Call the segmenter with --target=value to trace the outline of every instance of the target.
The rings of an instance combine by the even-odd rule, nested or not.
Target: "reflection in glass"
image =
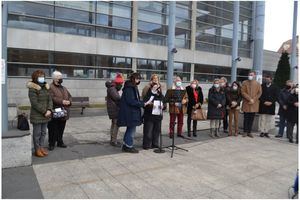
[[[48,17],[54,17],[54,7],[49,5],[40,4],[22,1],[10,1],[8,4],[8,12],[11,13],[11,12],[23,14],[39,16]]]
[[[57,19],[61,19],[75,21],[83,22],[88,23],[94,23],[94,14],[89,12],[76,10],[72,10],[65,8],[56,7],[55,10],[55,16]]]
[[[96,37],[111,39],[113,39],[125,41],[130,41],[131,39],[131,33],[130,31],[126,31],[114,29],[107,28],[101,27],[97,27],[96,30]]]
[[[34,18],[29,17],[12,15],[8,15],[8,27],[18,28],[25,29],[42,31],[49,32],[53,32],[53,21],[44,19]]]
[[[73,23],[62,22],[56,21],[55,24],[55,32],[59,33],[70,34],[86,36],[95,36],[95,34],[94,27]]]

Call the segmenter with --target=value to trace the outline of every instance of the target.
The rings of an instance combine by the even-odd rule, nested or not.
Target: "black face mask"
[[[291,87],[290,85],[286,85],[286,89],[288,90],[292,88]]]
[[[59,79],[58,82],[60,84],[64,83],[63,82],[63,79]]]
[[[136,82],[136,85],[139,85],[140,83],[140,81]]]
[[[122,85],[116,85],[117,92],[118,91],[120,91],[122,87]]]

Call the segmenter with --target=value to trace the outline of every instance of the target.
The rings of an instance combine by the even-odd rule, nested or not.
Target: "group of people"
[[[252,129],[255,114],[259,113],[259,128],[261,137],[269,137],[269,131],[274,127],[275,103],[278,102],[280,106],[279,111],[280,120],[278,133],[275,137],[283,137],[284,129],[287,126],[287,137],[292,144],[293,142],[293,131],[296,124],[297,130],[296,143],[298,143],[298,84],[294,85],[292,81],[288,80],[285,87],[280,91],[272,82],[272,77],[268,75],[264,77],[263,85],[256,81],[256,72],[250,71],[248,78],[241,85],[235,81],[229,86],[226,78],[215,79],[208,93],[207,119],[210,120],[210,137],[220,137],[219,131],[222,123],[224,133],[228,133],[228,136],[238,136],[239,132],[238,123],[240,110],[244,112],[243,131],[243,137],[249,136],[253,138]],[[134,148],[133,138],[136,131],[136,127],[144,123],[143,130],[143,149],[158,148],[159,138],[161,131],[163,116],[163,112],[167,107],[161,84],[157,73],[152,75],[149,83],[143,89],[141,97],[138,89],[141,79],[140,73],[132,73],[125,82],[121,74],[117,74],[113,81],[106,81],[107,93],[106,99],[107,105],[107,110],[111,123],[110,133],[111,135],[110,145],[119,147],[122,146],[122,152],[138,153],[138,150]],[[29,90],[29,97],[31,105],[30,116],[30,121],[33,126],[33,141],[36,156],[41,157],[47,156],[48,152],[44,147],[44,143],[47,127],[49,135],[48,139],[50,152],[56,147],[67,148],[63,141],[63,135],[67,120],[69,119],[70,109],[72,102],[72,97],[66,87],[62,86],[63,79],[62,74],[58,71],[54,71],[52,75],[53,82],[49,85],[45,80],[45,74],[42,70],[38,70],[32,73],[32,80],[27,83]],[[177,137],[183,137],[183,124],[184,114],[187,114],[187,137],[197,137],[197,120],[192,119],[193,113],[199,109],[203,108],[204,98],[202,90],[197,80],[193,80],[187,87],[182,87],[182,78],[176,75],[173,85],[171,89],[183,91],[184,95],[181,102],[169,102],[170,123],[169,124],[169,138],[174,137],[175,131],[175,124],[177,124]],[[117,141],[119,127],[127,127],[123,139],[123,144]]]
[[[72,98],[68,90],[62,84],[63,80],[62,75],[59,71],[54,71],[52,75],[53,82],[49,85],[45,80],[45,73],[41,70],[36,70],[32,75],[31,80],[27,84],[29,91],[29,99],[31,104],[30,117],[30,121],[33,126],[33,141],[35,153],[36,157],[43,157],[48,155],[48,151],[44,147],[44,143],[46,132],[48,127],[48,135],[49,149],[50,151],[54,150],[55,146],[62,148],[67,148],[63,141],[63,135],[66,124],[66,122],[69,118],[69,109],[72,103]]]
[[[255,71],[251,71],[248,75],[248,80],[243,81],[241,85],[236,81],[229,85],[226,78],[215,79],[212,86],[209,90],[208,95],[207,119],[210,120],[210,137],[220,137],[220,127],[223,122],[223,132],[231,136],[238,136],[239,132],[238,126],[239,114],[241,110],[244,114],[243,125],[243,137],[249,137],[253,138],[252,130],[255,114],[259,113],[259,128],[261,137],[269,137],[269,132],[274,126],[275,104],[277,101],[280,105],[279,112],[280,118],[279,133],[275,137],[282,137],[284,128],[287,121],[287,136],[290,142],[293,142],[293,130],[296,123],[297,129],[296,143],[298,143],[298,85],[293,85],[292,81],[287,81],[286,87],[280,91],[272,82],[272,77],[267,74],[264,78],[264,83],[260,84],[256,79],[256,75]],[[161,126],[163,118],[163,111],[166,110],[167,106],[160,82],[157,74],[152,75],[149,83],[143,88],[141,98],[138,89],[141,78],[140,73],[133,73],[126,82],[119,73],[113,81],[106,81],[107,91],[107,109],[109,116],[112,121],[111,130],[111,145],[116,146],[122,146],[122,152],[138,153],[138,149],[134,148],[133,139],[137,127],[144,123],[143,130],[143,149],[158,148],[159,136],[161,132]],[[175,124],[177,124],[177,137],[183,137],[183,124],[184,114],[187,114],[187,137],[197,137],[197,120],[193,120],[192,116],[196,109],[203,109],[204,98],[202,90],[197,80],[193,80],[187,87],[183,87],[181,77],[175,76],[173,85],[171,89],[186,91],[181,102],[169,102],[170,123],[169,124],[169,137],[172,138],[175,133]],[[123,144],[117,142],[117,136],[119,127],[126,127]]]

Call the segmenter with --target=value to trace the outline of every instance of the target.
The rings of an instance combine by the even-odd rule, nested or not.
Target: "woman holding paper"
[[[148,104],[147,103],[145,104],[142,100],[141,102],[139,92],[137,87],[140,83],[140,81],[141,77],[139,73],[134,73],[130,76],[130,80],[127,80],[124,85],[123,90],[122,96],[120,102],[120,109],[119,111],[117,123],[119,127],[126,127],[126,131],[124,136],[122,150],[123,152],[134,153],[138,153],[139,151],[133,147],[133,138],[136,132],[136,127],[141,125],[142,123],[141,108]]]
[[[162,111],[164,107],[163,104],[163,99],[164,97],[161,92],[161,88],[159,84],[155,83],[153,83],[145,95],[144,100],[148,105],[145,108],[144,113],[144,117],[143,138],[143,149],[158,148],[159,135],[161,131],[161,125],[163,117],[162,115]]]

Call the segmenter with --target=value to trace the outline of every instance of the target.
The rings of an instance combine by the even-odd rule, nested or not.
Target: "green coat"
[[[29,87],[29,91],[28,95],[30,100],[31,105],[30,118],[30,122],[33,123],[44,123],[48,122],[52,118],[47,118],[44,116],[47,111],[48,110],[52,111],[53,105],[52,100],[49,93],[49,85],[46,83],[45,85],[41,86],[31,81],[30,80],[27,84],[28,89]]]

